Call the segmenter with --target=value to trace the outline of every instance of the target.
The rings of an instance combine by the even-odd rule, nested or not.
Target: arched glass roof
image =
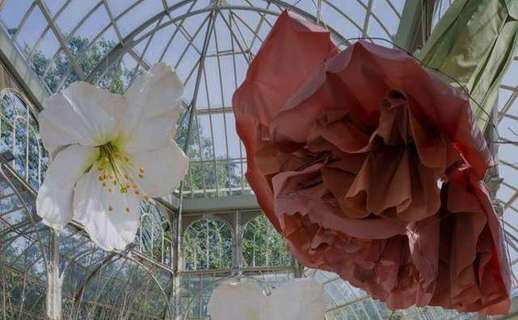
[[[346,46],[349,38],[368,36],[394,40],[404,7],[404,0],[362,1],[314,1],[310,0],[290,1],[236,0],[214,1],[209,0],[183,1],[140,0],[134,1],[55,1],[24,1],[4,1],[0,19],[7,32],[37,74],[46,90],[53,93],[77,78],[92,81],[107,86],[106,79],[113,73],[122,73],[116,90],[124,90],[131,82],[134,76],[156,62],[165,62],[175,67],[186,86],[184,100],[187,106],[194,105],[196,112],[189,154],[192,160],[191,172],[205,171],[199,179],[190,174],[186,182],[185,197],[216,197],[250,192],[243,175],[246,170],[244,150],[236,134],[231,105],[231,94],[242,81],[248,65],[282,9],[290,9],[310,19],[319,21],[332,30],[337,42]]]
[[[323,25],[330,30],[336,43],[345,48],[353,38],[368,37],[387,47],[392,42],[411,50],[417,45],[416,39],[428,31],[427,20],[434,26],[450,4],[451,0],[424,1],[385,0],[145,0],[0,0],[0,43],[11,43],[16,53],[8,57],[19,78],[36,108],[41,108],[41,98],[57,91],[76,80],[86,80],[116,92],[123,92],[132,82],[135,76],[155,63],[164,62],[175,67],[186,88],[183,100],[188,111],[180,120],[177,141],[186,145],[191,161],[189,173],[185,179],[182,197],[186,203],[192,198],[200,201],[191,203],[193,212],[213,209],[228,200],[226,207],[257,208],[244,177],[246,170],[245,150],[237,137],[231,103],[232,94],[243,80],[247,68],[279,14],[286,9]],[[518,150],[518,56],[515,56],[499,90],[497,122],[500,135],[498,161],[502,180],[495,201],[502,207],[509,252],[514,272],[518,272]],[[366,308],[378,309],[363,303],[361,293],[355,292],[346,284],[332,275],[317,272],[310,274],[325,284],[331,300],[335,300],[332,319],[345,319],[340,310],[359,310],[370,316],[370,311],[362,311]],[[19,57],[28,68],[24,70],[13,57]],[[165,263],[175,257],[162,256],[160,263]],[[192,128],[188,128],[190,114],[193,116]],[[190,137],[186,143],[186,132],[190,132]],[[517,286],[518,280],[515,276],[513,283]],[[363,319],[361,315],[352,319]]]

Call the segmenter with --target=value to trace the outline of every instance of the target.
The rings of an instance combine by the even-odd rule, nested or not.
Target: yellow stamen
[[[118,190],[122,193],[132,192],[136,195],[142,195],[142,192],[138,186],[134,181],[133,177],[137,176],[142,179],[144,176],[144,168],[135,168],[130,161],[127,155],[117,148],[118,147],[110,142],[99,147],[100,151],[100,155],[98,161],[97,168],[100,174],[97,178],[102,182],[102,186],[107,188],[108,192],[113,192],[112,187],[118,186]]]

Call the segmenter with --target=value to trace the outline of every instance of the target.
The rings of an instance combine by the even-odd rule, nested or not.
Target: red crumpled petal
[[[246,147],[248,166],[247,178],[268,218],[287,240],[292,253],[306,266],[336,272],[343,278],[394,308],[404,308],[414,305],[438,305],[463,311],[479,311],[491,314],[506,313],[509,303],[509,275],[500,227],[481,181],[492,161],[485,141],[473,120],[467,98],[463,93],[451,87],[402,51],[359,42],[339,53],[325,30],[294,18],[285,12],[280,17],[251,65],[245,81],[234,95],[233,101],[238,133]]]
[[[449,181],[442,190],[444,199],[440,214],[441,218],[441,239],[439,273],[437,282],[438,286],[431,304],[456,309],[460,311],[471,312],[475,311],[488,314],[503,314],[508,312],[510,305],[508,293],[510,289],[510,272],[504,251],[501,226],[494,212],[489,195],[482,182],[477,179],[470,169],[462,169],[456,168],[449,172]]]
[[[257,54],[265,59],[255,59],[248,70],[246,80],[236,92],[233,97],[233,105],[240,107],[235,109],[236,117],[240,119],[236,123],[236,129],[246,148],[246,153],[255,156],[247,158],[247,167],[252,168],[257,168],[255,154],[260,153],[263,147],[261,140],[267,137],[265,130],[272,119],[295,91],[317,68],[324,59],[333,56],[337,53],[337,49],[330,40],[329,35],[323,28],[291,18],[285,11],[279,18]],[[272,191],[267,178],[256,169],[247,171],[247,178],[254,186],[259,203],[276,228],[280,231],[278,223],[273,214],[273,206]],[[286,57],[290,57],[291,62],[286,65]],[[283,58],[277,61],[277,57]],[[268,162],[272,162],[269,158]]]

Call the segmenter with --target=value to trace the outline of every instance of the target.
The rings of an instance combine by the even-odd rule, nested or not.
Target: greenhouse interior
[[[480,319],[518,319],[518,0],[0,0],[0,319],[204,319],[255,320]],[[334,157],[376,159],[387,123],[402,118],[397,130],[412,136],[408,153],[413,161],[430,162],[437,142],[425,134],[443,137],[445,154],[455,153],[455,165],[442,171],[411,164],[409,188],[418,188],[428,204],[436,196],[435,212],[428,218],[399,217],[411,204],[402,201],[379,214],[360,191],[353,200],[345,187],[399,195],[399,188],[350,185],[359,170],[332,177]],[[353,124],[364,118],[325,111],[332,102],[349,109],[375,97],[382,87],[384,91],[376,104],[373,134],[363,151],[344,151],[332,131],[330,123],[341,117]],[[321,207],[333,200],[336,208],[348,205],[364,206],[368,213],[347,220],[361,233],[391,233],[385,230],[367,231],[375,221],[404,221],[403,230],[389,241],[385,235],[353,236],[326,220],[335,211]],[[290,137],[310,134],[304,131],[307,101],[321,107],[316,132],[331,143],[293,142]],[[480,234],[469,240],[477,222],[458,220],[440,212],[464,205],[484,213]],[[113,139],[95,143],[86,131],[104,132],[107,125],[121,131],[137,117],[125,143]],[[324,153],[307,155],[300,169],[288,169],[276,163],[299,152],[329,147]],[[472,280],[444,274],[441,268],[459,268],[456,255],[467,255]],[[422,231],[422,221],[439,216],[441,231]],[[312,187],[328,183],[330,192],[317,203]],[[377,246],[396,246],[397,258],[374,252]],[[437,128],[419,127],[422,118],[437,119]],[[432,186],[424,187],[424,172],[434,172]],[[473,201],[445,202],[459,193]],[[410,111],[391,113],[405,100]],[[473,241],[473,256],[460,244]],[[446,103],[427,114],[426,105]],[[87,164],[80,154],[96,154]],[[120,103],[129,116],[113,110]],[[280,116],[267,108],[278,103]],[[371,165],[369,174],[384,183]],[[443,251],[455,246],[444,263]],[[370,245],[372,253],[354,252]],[[400,266],[390,267],[391,259],[399,259]],[[467,186],[454,185],[456,180],[469,181]],[[155,152],[155,144],[171,153]],[[65,163],[65,157],[75,157],[75,163]],[[99,192],[87,183],[102,185]],[[165,134],[174,129],[174,141]],[[323,89],[310,88],[316,81]]]

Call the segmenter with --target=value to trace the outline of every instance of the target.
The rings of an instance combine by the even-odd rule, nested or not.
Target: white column
[[[59,266],[59,247],[57,231],[51,230],[50,241],[50,257],[47,268],[47,277],[48,281],[47,288],[47,315],[50,320],[62,320],[62,294],[63,276],[60,271]]]

